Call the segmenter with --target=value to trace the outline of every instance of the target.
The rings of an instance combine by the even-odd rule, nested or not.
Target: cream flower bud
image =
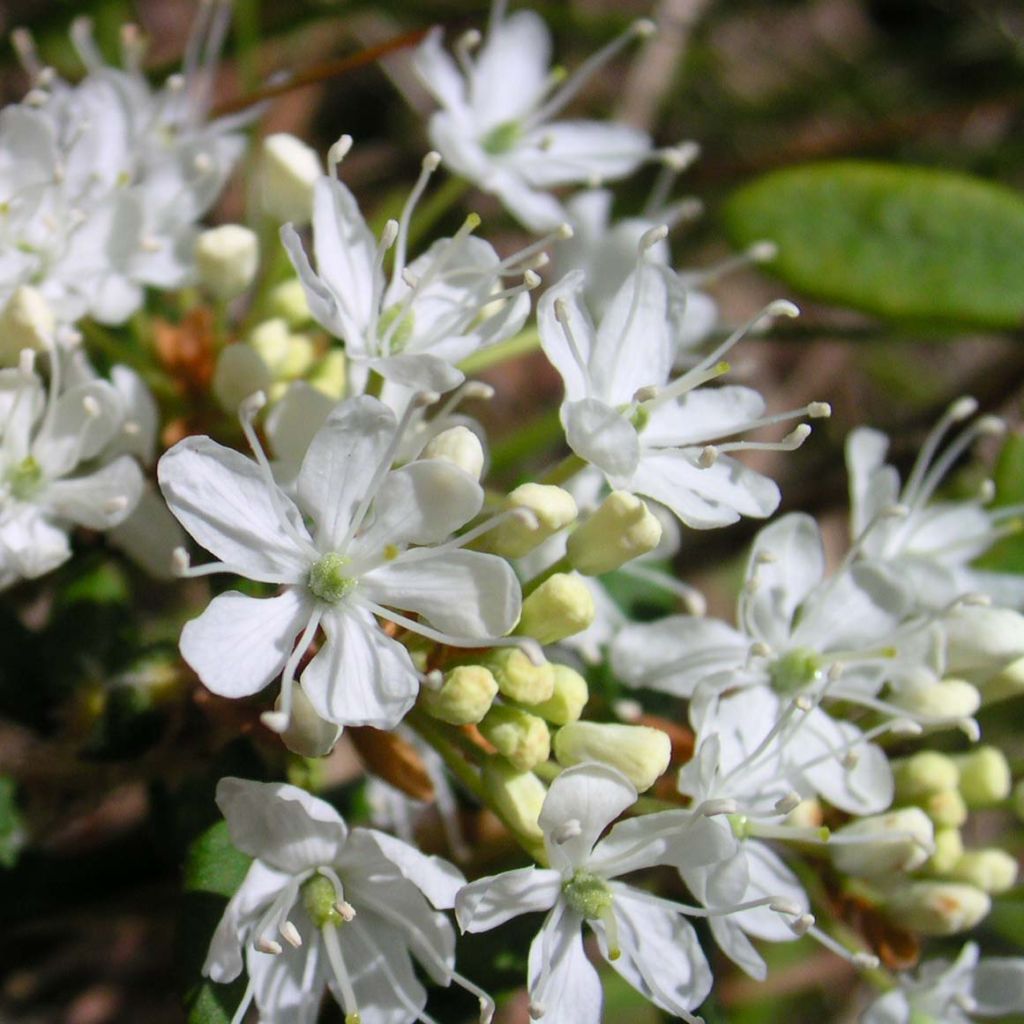
[[[521,835],[540,840],[544,838],[538,823],[538,818],[547,793],[546,787],[537,776],[530,772],[520,772],[502,757],[490,757],[484,764],[482,775],[483,787],[490,803],[504,820]]]
[[[276,317],[283,318],[291,328],[299,328],[309,323],[312,317],[304,287],[298,278],[290,278],[272,287],[268,294],[267,309]]]
[[[972,684],[960,679],[945,679],[939,682],[919,687],[913,687],[895,694],[891,697],[892,703],[916,714],[937,718],[958,719],[969,718],[977,711],[981,704],[981,696],[977,688]]]
[[[861,818],[836,830],[828,846],[834,865],[839,871],[851,876],[870,877],[896,872],[909,872],[923,865],[934,850],[934,827],[927,815],[918,807],[905,807],[882,814]]]
[[[550,736],[546,723],[540,718],[521,709],[507,705],[494,705],[479,724],[479,732],[519,771],[528,771],[547,760],[550,754]]]
[[[293,688],[291,712],[288,726],[280,735],[285,746],[294,753],[307,758],[317,758],[325,756],[333,749],[342,733],[342,728],[319,717],[300,684]],[[279,711],[281,702],[279,697],[275,706]]]
[[[955,609],[942,621],[947,641],[948,671],[976,682],[983,682],[1002,669],[1024,655],[1024,616],[1012,609],[974,605]]]
[[[212,389],[218,401],[225,410],[235,414],[243,400],[256,393],[268,391],[272,382],[272,376],[265,361],[255,349],[244,343],[233,343],[225,346],[219,353],[212,381]]]
[[[582,675],[568,666],[553,663],[554,687],[551,697],[546,700],[532,705],[530,710],[552,724],[563,725],[578,719],[589,698],[588,684]]]
[[[968,812],[966,804],[960,793],[956,790],[947,790],[932,794],[921,801],[921,805],[937,827],[960,827],[967,819]]]
[[[507,496],[506,507],[510,509],[523,508],[533,513],[534,519],[528,522],[514,518],[507,520],[480,538],[477,547],[510,558],[523,557],[555,533],[572,523],[578,514],[575,499],[566,490],[555,486],[528,483],[516,488]]]
[[[22,350],[45,351],[52,341],[56,327],[56,319],[46,300],[38,290],[28,285],[23,285],[15,289],[0,313],[0,365],[9,366],[17,365]]]
[[[594,600],[584,581],[574,574],[556,573],[547,579],[523,601],[521,618],[516,630],[518,634],[532,637],[543,645],[555,643],[581,632],[593,623],[595,612]]]
[[[1004,850],[995,848],[965,852],[956,863],[950,874],[953,879],[976,887],[989,894],[1000,894],[1012,888],[1016,882],[1018,871],[1017,860]]]
[[[619,724],[576,721],[563,726],[554,736],[555,757],[561,765],[568,767],[588,761],[598,761],[616,768],[626,776],[639,792],[649,789],[668,767],[671,756],[671,742],[667,734],[651,727]]]
[[[954,761],[947,755],[934,751],[922,751],[906,758],[895,760],[891,763],[895,784],[897,803],[916,802],[935,793],[950,790],[955,790],[959,782],[959,771]]]
[[[933,881],[918,881],[900,885],[886,900],[886,913],[901,926],[925,935],[951,935],[971,929],[986,916],[991,908],[991,900],[985,892],[971,885]]]
[[[962,837],[959,829],[947,827],[936,829],[934,842],[935,849],[926,866],[930,873],[938,875],[948,875],[962,856],[964,852]]]
[[[323,173],[320,157],[315,151],[297,138],[287,133],[275,133],[263,139],[260,169],[262,206],[273,219],[283,223],[290,222],[299,227],[310,222],[312,215],[314,185]]]
[[[445,675],[443,684],[437,692],[422,688],[420,701],[425,711],[433,717],[453,725],[477,724],[489,710],[498,692],[498,685],[490,671],[481,665],[465,665],[454,668]]]
[[[334,348],[330,350],[313,368],[308,377],[309,383],[325,394],[340,401],[345,396],[347,385],[347,366],[344,353],[341,349]]]
[[[1012,779],[1009,763],[1001,750],[992,746],[981,746],[953,758],[960,772],[959,790],[968,807],[987,807],[1005,800],[1010,794]]]
[[[803,828],[816,829],[822,826],[824,819],[823,809],[818,799],[813,797],[801,800],[786,817],[785,824],[797,828]]]
[[[626,491],[615,491],[606,498],[595,512],[568,537],[567,552],[571,566],[584,575],[595,576],[613,571],[629,561],[655,549],[661,540],[662,530],[661,523],[642,499]]]
[[[456,465],[475,479],[480,480],[484,464],[484,454],[480,440],[473,431],[462,425],[457,425],[441,432],[434,436],[423,449],[422,457],[430,459],[443,459]]]
[[[195,248],[196,268],[200,283],[216,298],[225,301],[235,298],[247,289],[255,277],[259,260],[259,246],[257,237],[253,231],[241,225],[228,224],[203,231],[198,237]]]
[[[552,696],[554,685],[553,666],[546,662],[536,666],[522,649],[514,647],[505,647],[493,650],[483,659],[483,663],[492,673],[503,696],[519,703],[530,705],[545,701]]]

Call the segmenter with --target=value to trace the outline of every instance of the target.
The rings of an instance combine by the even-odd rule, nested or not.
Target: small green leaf
[[[734,243],[743,247],[765,238],[778,244],[778,257],[767,267],[792,287],[812,297],[895,319],[922,322],[942,321],[1008,330],[1024,324],[1024,198],[1013,190],[967,175],[909,166],[847,161],[793,167],[769,174],[733,195],[725,210],[726,225]]]
[[[13,867],[25,840],[25,833],[22,817],[15,800],[15,782],[7,776],[0,776],[0,866],[7,868]]]

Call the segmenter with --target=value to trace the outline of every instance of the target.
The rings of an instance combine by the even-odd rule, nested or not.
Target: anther
[[[543,1005],[534,1003],[530,1003],[528,1010],[530,1018],[534,1020],[538,1020],[544,1016],[545,1012]]]
[[[664,165],[677,173],[684,171],[697,160],[701,152],[700,145],[693,141],[685,141],[675,146],[667,147],[658,154]]]
[[[746,251],[748,257],[755,263],[764,263],[773,261],[778,256],[778,247],[775,242],[768,240],[762,240],[752,244]],[[773,315],[798,316],[800,311],[794,306],[792,307],[797,312],[773,313]]]
[[[280,924],[279,931],[283,938],[294,948],[301,948],[302,944],[302,940],[301,936],[293,922],[286,919]]]
[[[356,916],[355,908],[351,904],[344,900],[340,900],[334,904],[334,908],[341,918],[347,923],[351,922]]]
[[[431,173],[439,167],[442,161],[441,155],[436,151],[430,151],[424,157],[421,162],[421,166],[423,170]]]
[[[269,730],[278,734],[284,733],[288,728],[290,721],[290,716],[282,712],[274,711],[262,712],[260,718],[263,725]]]
[[[813,708],[813,700],[805,694],[800,694],[795,698],[793,703],[797,709],[803,712],[810,712]]]
[[[436,391],[424,390],[414,394],[410,400],[410,404],[418,408],[424,408],[434,404],[439,400],[440,396]]]
[[[101,411],[101,407],[94,396],[88,395],[83,398],[82,403],[83,408],[87,416],[91,418],[95,418],[99,416]]]
[[[646,38],[654,34],[657,29],[656,23],[650,19],[639,19],[630,26],[630,32],[638,38]]]
[[[802,913],[801,908],[790,900],[782,898],[775,898],[768,904],[768,908],[774,912],[785,915],[799,917]]]
[[[875,955],[862,952],[858,952],[853,954],[851,958],[853,965],[861,969],[870,970],[878,969],[880,963],[879,958]]]
[[[190,558],[187,552],[184,548],[179,546],[172,551],[171,560],[171,570],[174,575],[179,576],[183,575],[188,572],[191,564]]]
[[[243,419],[249,419],[255,416],[267,403],[267,396],[261,389],[250,395],[241,402],[239,408],[239,417]]]
[[[133,420],[126,420],[122,425],[122,430],[124,434],[131,436],[136,436],[142,431],[139,423]]]
[[[649,250],[663,240],[668,237],[668,227],[665,225],[657,225],[644,232],[639,241],[639,249],[641,253]]]
[[[353,139],[351,135],[344,134],[328,149],[328,163],[332,170],[336,169],[339,164],[343,161],[353,146]]]
[[[707,469],[714,465],[719,456],[719,450],[713,445],[706,445],[701,450],[697,460],[697,465],[703,469]]]
[[[542,279],[536,272],[530,269],[524,270],[523,279],[523,283],[526,289],[530,290],[534,289],[540,285]]]
[[[637,389],[633,396],[633,401],[639,404],[656,399],[660,389],[656,386],[652,385],[648,385]]]
[[[826,402],[816,401],[810,403],[807,407],[807,415],[811,418],[829,418],[832,414],[832,408],[830,404]]]
[[[256,941],[254,945],[259,952],[272,955],[278,955],[283,951],[283,947],[276,941],[263,937],[259,937]]]
[[[444,683],[444,675],[439,669],[433,669],[421,676],[421,685],[429,690],[434,691],[440,690]]]
[[[700,806],[699,811],[702,816],[709,817],[732,814],[738,813],[738,806],[735,800],[731,798],[717,798],[704,801]]]
[[[801,798],[799,794],[792,790],[791,792],[778,799],[774,805],[774,810],[781,814],[788,814],[794,810],[801,802]]]
[[[380,246],[382,250],[390,249],[394,244],[398,236],[399,230],[399,225],[396,219],[389,219],[385,224],[380,237]]]
[[[582,831],[581,822],[577,819],[569,819],[554,829],[552,833],[552,839],[558,845],[562,845],[571,839],[578,837]]]
[[[808,913],[801,915],[794,920],[788,923],[790,929],[796,936],[800,937],[806,934],[809,929],[815,924],[815,917]]]
[[[978,408],[978,403],[976,399],[970,396],[963,396],[953,402],[949,408],[947,416],[955,422],[964,420],[975,414]]]
[[[111,498],[106,501],[103,506],[103,510],[106,514],[111,515],[117,514],[125,511],[128,507],[129,502],[126,496],[120,495]]]
[[[496,392],[494,387],[481,381],[469,381],[463,387],[463,397],[467,400],[476,399],[489,400],[493,398]]]
[[[788,300],[775,300],[767,305],[764,313],[769,317],[780,317],[795,318],[800,316],[800,309],[796,304]]]
[[[568,240],[574,237],[574,230],[570,224],[564,222],[555,229],[556,240]]]

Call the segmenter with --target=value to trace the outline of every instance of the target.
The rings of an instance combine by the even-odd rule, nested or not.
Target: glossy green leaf
[[[779,245],[778,257],[766,268],[802,294],[894,319],[922,322],[948,322],[1002,329],[1024,325],[1024,197],[1010,189],[966,175],[909,166],[847,161],[800,166],[769,174],[733,195],[725,210],[726,225],[734,243],[743,247],[765,238]]]

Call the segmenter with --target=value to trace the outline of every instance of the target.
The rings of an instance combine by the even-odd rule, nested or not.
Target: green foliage
[[[1000,451],[993,476],[996,492],[994,503],[997,507],[1024,503],[1024,436],[1012,433],[1006,439]],[[980,567],[1003,572],[1024,573],[1024,532],[1018,532],[1006,537],[994,545],[978,562]]]
[[[1024,323],[1024,199],[1013,190],[965,175],[916,167],[864,162],[843,161],[793,167],[769,174],[733,195],[725,210],[726,226],[734,243],[743,247],[763,238],[776,242],[780,252],[769,268],[788,284],[807,295],[894,319],[923,322],[945,322],[1008,330]]]
[[[24,831],[22,817],[15,800],[15,783],[10,777],[0,776],[0,867],[13,868],[24,840]]]

